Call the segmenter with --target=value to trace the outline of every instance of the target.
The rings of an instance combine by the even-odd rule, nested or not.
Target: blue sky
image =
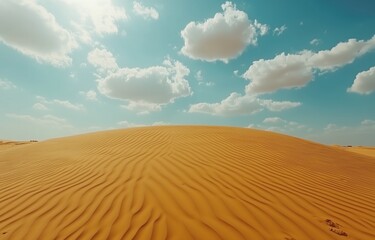
[[[223,125],[256,128],[279,132],[328,144],[375,145],[375,13],[375,3],[370,0],[297,0],[207,1],[203,4],[199,1],[148,0],[138,1],[102,0],[2,0],[0,7],[0,139],[39,140],[94,131],[149,125],[183,124]]]

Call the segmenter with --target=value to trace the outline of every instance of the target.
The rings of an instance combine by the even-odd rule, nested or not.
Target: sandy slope
[[[344,147],[344,149],[348,151],[357,153],[373,157],[375,157],[375,147]]]
[[[205,239],[362,239],[375,239],[375,158],[272,133],[248,129],[217,127],[176,127],[153,127],[110,131],[58,139],[15,147],[0,152],[0,239]]]
[[[23,145],[33,143],[35,142],[25,141],[14,141],[4,140],[0,140],[0,151],[7,150],[13,147],[20,146],[18,145]]]

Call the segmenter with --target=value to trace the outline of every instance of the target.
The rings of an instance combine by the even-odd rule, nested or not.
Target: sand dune
[[[4,150],[8,150],[8,149],[22,145],[33,143],[36,141],[16,141],[4,140],[0,140],[0,151]]]
[[[199,127],[165,126],[109,131],[51,140],[37,143],[17,146],[0,152],[0,239],[205,239],[289,239],[375,239],[375,158],[282,135],[250,129],[219,127]]]
[[[359,153],[357,154],[362,154],[368,156],[375,157],[375,147],[363,147],[359,146],[357,147],[342,147],[346,150],[352,152]]]

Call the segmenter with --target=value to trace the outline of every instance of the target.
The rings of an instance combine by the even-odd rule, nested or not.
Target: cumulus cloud
[[[78,46],[71,33],[58,24],[54,16],[35,1],[30,1],[22,0],[18,1],[8,0],[4,0],[0,2],[0,41],[25,55],[33,58],[42,63],[48,63],[56,66],[63,67],[71,64],[72,60],[69,56],[73,49]]]
[[[184,78],[189,75],[190,70],[180,62],[169,59],[165,59],[162,66],[154,66],[146,68],[123,68],[98,80],[98,89],[100,93],[110,98],[128,101],[128,104],[124,106],[130,110],[137,111],[138,107],[143,112],[160,110],[162,105],[174,102],[175,99],[188,96],[192,94],[189,84],[189,82]]]
[[[141,16],[145,19],[149,19],[151,18],[155,20],[156,20],[159,18],[159,14],[156,9],[155,9],[151,7],[147,7],[142,5],[141,3],[134,1],[133,4],[133,10],[136,14]]]
[[[94,49],[88,53],[87,60],[88,62],[99,70],[99,72],[112,71],[118,70],[118,66],[115,58],[112,54],[111,52],[104,48],[100,49],[96,48]]]
[[[246,79],[251,80],[250,84],[247,85],[246,89],[246,93],[250,94],[272,92],[282,88],[290,88],[301,87],[307,84],[312,79],[313,75],[312,68],[307,65],[308,54],[291,55],[283,53],[278,55],[273,59],[267,60],[262,59],[257,61],[254,61],[247,71],[242,75]]]
[[[306,85],[313,79],[314,73],[321,71],[333,71],[336,69],[352,62],[358,57],[359,57],[375,48],[375,36],[373,38],[367,41],[350,39],[346,42],[338,43],[336,46],[329,50],[320,51],[315,53],[311,51],[304,50],[296,54],[288,54],[282,53],[276,56],[272,59],[267,60],[261,59],[253,62],[242,76],[251,82],[246,86],[246,94],[258,94],[274,92],[280,89],[300,88]]]
[[[90,38],[90,33],[95,33],[100,35],[118,33],[118,29],[117,22],[127,19],[125,8],[114,5],[112,0],[59,0],[66,4],[70,10],[75,12],[79,17],[74,23],[81,36],[83,33],[86,38]]]
[[[317,52],[318,53],[313,54],[309,60],[309,64],[315,68],[322,70],[334,70],[345,65],[353,62],[357,58],[361,56],[375,48],[375,35],[373,38],[367,41],[362,40],[350,39],[346,42],[339,42],[336,46],[329,50],[325,50]]]
[[[276,112],[282,111],[288,109],[297,107],[303,104],[299,102],[283,101],[275,101],[267,99],[268,100],[261,100],[261,105],[267,108],[268,110]]]
[[[271,111],[280,111],[299,106],[302,103],[294,102],[282,101],[280,102],[267,99],[260,99],[252,96],[246,95],[242,95],[238,93],[232,92],[227,98],[223,100],[219,103],[199,103],[191,105],[188,112],[193,113],[203,113],[218,116],[232,116],[247,115],[254,114],[261,111],[265,108]]]
[[[210,62],[219,60],[225,62],[225,63],[241,54],[248,45],[256,45],[258,36],[266,34],[268,28],[267,26],[256,21],[252,22],[244,11],[237,10],[236,5],[231,2],[227,2],[222,5],[223,13],[216,13],[214,17],[208,19],[204,22],[191,22],[181,31],[181,35],[184,41],[184,45],[181,50],[183,54],[193,59],[205,60]]]
[[[358,73],[351,87],[346,90],[350,92],[367,95],[375,91],[375,67],[371,67],[369,70]]]
[[[273,34],[279,36],[287,29],[286,25],[284,25],[280,27],[276,27],[273,31]]]
[[[9,81],[4,79],[0,79],[0,89],[6,90],[15,89],[16,87],[16,85]]]

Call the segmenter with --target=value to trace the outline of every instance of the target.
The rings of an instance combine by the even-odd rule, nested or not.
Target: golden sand
[[[274,133],[248,129],[223,127],[162,126],[110,131],[57,139],[0,149],[0,239],[30,240],[37,239],[212,239],[280,239],[284,240],[319,239],[375,239],[375,158]]]
[[[373,147],[362,147],[358,146],[360,147],[344,147],[344,149],[348,151],[353,152],[360,154],[366,155],[368,156],[375,157],[375,148]]]

